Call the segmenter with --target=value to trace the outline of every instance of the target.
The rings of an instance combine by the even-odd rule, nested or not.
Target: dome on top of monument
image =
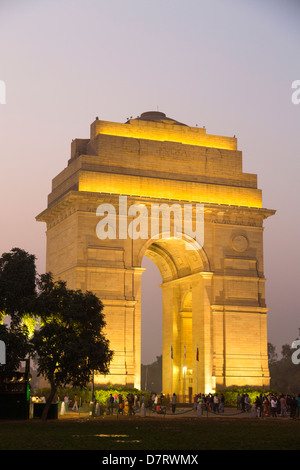
[[[187,125],[166,116],[166,114],[158,111],[150,111],[142,113],[139,117],[133,120],[139,120],[156,122],[165,124],[169,124],[185,126]],[[131,121],[129,120],[126,122],[128,123]]]

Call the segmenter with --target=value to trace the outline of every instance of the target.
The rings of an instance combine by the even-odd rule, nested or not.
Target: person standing
[[[245,409],[247,413],[248,411],[249,413],[250,409],[251,400],[248,394],[246,394],[245,397]]]
[[[241,408],[244,413],[245,411],[245,396],[246,395],[242,394],[241,399]]]
[[[121,392],[118,396],[118,412],[119,414],[123,414],[124,408],[124,404],[122,395]]]
[[[203,407],[203,398],[201,394],[201,392],[198,399],[197,410],[197,415],[200,419],[202,417]]]
[[[64,398],[65,407],[65,411],[68,411],[69,403],[69,397],[67,392]]]
[[[276,417],[277,413],[277,398],[274,396],[272,396],[270,404],[271,410],[271,415],[272,417]]]
[[[260,396],[257,396],[255,402],[257,414],[257,417],[261,417],[262,415],[261,416],[262,402]]]
[[[112,414],[113,416],[113,412],[114,396],[113,398],[112,394],[110,394],[108,402],[110,403],[108,403],[109,405],[109,414]]]
[[[284,395],[283,394],[280,398],[280,408],[281,412],[280,410],[281,417],[286,417],[287,415],[287,406],[286,399]]]
[[[142,395],[141,402],[140,410],[140,414],[143,418],[144,417],[146,416],[146,412],[145,399],[144,395]]]
[[[125,398],[124,407],[124,411],[127,417],[130,413],[130,408],[129,401],[128,397]]]
[[[298,396],[297,403],[298,401],[297,416],[299,420],[300,418],[300,394],[298,394]]]
[[[198,396],[196,395],[194,395],[193,406],[193,411],[197,409]]]
[[[263,416],[270,416],[270,405],[269,400],[267,396],[264,397],[263,406]]]
[[[72,410],[74,411],[78,411],[79,407],[78,409],[78,399],[77,395],[75,395],[74,400],[74,404]]]
[[[224,395],[222,394],[224,393],[221,393],[220,400],[220,412],[223,413],[224,413],[225,399]]]

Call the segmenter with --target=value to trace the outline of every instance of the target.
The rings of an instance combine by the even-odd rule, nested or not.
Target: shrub
[[[95,389],[94,393],[96,401],[100,403],[101,404],[106,404],[111,393],[115,400],[116,403],[118,399],[118,395],[121,394],[124,400],[130,392],[134,395],[138,395],[140,398],[142,394],[143,395],[144,395],[147,401],[149,397],[149,392],[143,392],[139,390],[134,388],[118,387],[111,386],[109,387],[104,387],[100,389]]]
[[[223,393],[223,394],[225,398],[225,404],[235,406],[237,402],[237,397],[238,393],[241,396],[247,394],[250,398],[252,403],[255,401],[256,397],[260,395],[260,394],[267,395],[270,393],[274,394],[278,393],[276,391],[268,389],[264,389],[256,387],[247,386],[243,387],[232,387],[222,390],[218,390],[217,392],[218,394]]]

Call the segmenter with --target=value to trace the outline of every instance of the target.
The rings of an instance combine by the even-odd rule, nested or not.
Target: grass
[[[288,450],[300,450],[300,420],[292,420],[288,418],[278,418],[254,419],[246,417],[241,419],[196,417],[189,418],[145,417],[119,417],[82,418],[66,418],[44,422],[37,419],[26,421],[0,421],[0,450],[7,450],[119,450],[151,450]]]

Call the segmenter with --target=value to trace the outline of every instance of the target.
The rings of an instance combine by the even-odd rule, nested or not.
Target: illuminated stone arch
[[[210,284],[212,276],[208,274],[209,262],[203,248],[195,246],[195,241],[185,236],[181,239],[172,237],[166,238],[165,234],[161,233],[161,239],[148,239],[138,254],[138,267],[142,262],[143,256],[148,257],[159,269],[162,279],[161,285],[163,296],[162,331],[163,336],[162,345],[163,367],[163,390],[176,394],[187,399],[192,388],[196,392],[202,390],[211,390],[213,385],[211,374],[205,368],[204,357],[208,355],[205,346],[204,332],[200,326],[203,322],[203,317],[210,314],[205,312],[204,299],[208,298],[205,288],[205,278]],[[201,362],[197,369],[196,358],[197,347],[201,354]],[[193,291],[197,300],[193,306]],[[208,366],[208,357],[205,362]]]
[[[66,168],[53,179],[47,207],[36,219],[47,223],[47,251],[46,270],[52,272],[55,278],[67,280],[68,287],[94,291],[103,302],[106,322],[106,333],[115,354],[107,377],[96,377],[95,382],[140,386],[141,356],[141,286],[143,257],[148,256],[158,267],[162,275],[163,309],[163,392],[169,394],[174,391],[182,398],[189,399],[193,393],[212,391],[216,388],[237,385],[269,386],[267,343],[267,314],[263,260],[263,221],[276,212],[262,207],[262,192],[257,187],[257,176],[242,172],[242,153],[238,150],[235,138],[207,134],[205,129],[190,127],[167,117],[162,113],[150,112],[122,124],[97,119],[91,124],[90,139],[73,139],[71,146],[71,157]],[[186,249],[194,240],[184,235],[181,239],[160,231],[158,239],[151,237],[132,239],[124,230],[124,219],[128,223],[134,219],[125,212],[133,204],[142,204],[148,209],[159,202],[170,205],[201,204],[204,211],[204,244],[193,250]],[[100,239],[96,232],[99,220],[96,209],[103,204],[112,205],[116,210],[115,239]]]
[[[159,239],[149,238],[143,245],[138,254],[137,261],[137,265],[141,267],[143,257],[146,256],[154,261],[157,265],[161,273],[163,281],[172,280],[183,276],[182,267],[183,265],[185,270],[185,275],[192,274],[202,271],[210,271],[210,263],[203,247],[190,237],[185,234],[183,234],[182,238],[168,237],[168,234],[161,232]],[[167,263],[169,267],[168,276],[166,273],[167,266],[163,265],[160,267],[154,259],[156,255],[159,257],[168,259]]]

